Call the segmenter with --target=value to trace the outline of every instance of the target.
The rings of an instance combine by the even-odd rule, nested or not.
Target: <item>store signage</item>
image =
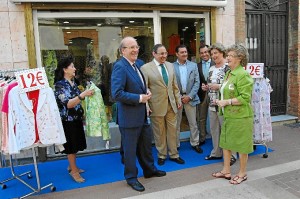
[[[15,76],[16,76],[18,83],[19,88],[20,86],[20,92],[22,93],[26,92],[40,89],[49,87],[48,79],[47,78],[44,68],[34,68],[36,69],[32,69],[15,72]]]
[[[248,63],[246,67],[244,67],[249,73],[253,78],[263,78],[264,76],[264,63]]]

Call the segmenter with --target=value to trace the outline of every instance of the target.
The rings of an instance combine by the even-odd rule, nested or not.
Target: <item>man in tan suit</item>
[[[180,94],[177,84],[176,78],[173,65],[169,62],[166,61],[167,55],[166,47],[161,44],[156,44],[153,48],[152,54],[154,58],[153,61],[146,64],[141,67],[141,71],[143,72],[146,82],[146,84],[152,93],[152,96],[150,100],[148,100],[148,110],[150,115],[151,123],[152,128],[154,136],[155,144],[158,151],[158,165],[163,165],[169,153],[170,160],[175,162],[179,164],[185,164],[184,160],[180,158],[177,149],[177,137],[176,132],[177,118],[176,114],[178,109],[180,109],[182,105],[181,103]]]

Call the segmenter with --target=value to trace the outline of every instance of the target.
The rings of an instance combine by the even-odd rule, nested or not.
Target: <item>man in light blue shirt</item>
[[[173,63],[177,81],[181,96],[181,101],[185,110],[185,113],[187,117],[190,129],[190,143],[192,147],[198,154],[203,152],[199,144],[199,133],[196,118],[196,105],[200,103],[199,97],[198,97],[197,93],[199,89],[200,82],[197,64],[188,60],[187,61],[188,56],[187,47],[184,45],[178,45],[175,50],[177,58],[177,61]],[[182,118],[182,113],[183,109],[179,109],[177,113],[177,147],[181,146],[180,145],[180,126]]]

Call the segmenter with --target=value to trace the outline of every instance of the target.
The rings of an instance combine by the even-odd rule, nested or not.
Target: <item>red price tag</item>
[[[246,67],[245,68],[253,78],[263,78],[264,76],[264,63],[248,63]]]
[[[18,86],[21,88],[20,92],[26,92],[40,89],[49,87],[49,85],[46,74],[44,68],[35,68],[37,69],[32,69],[16,72],[15,75],[17,79],[18,83]]]

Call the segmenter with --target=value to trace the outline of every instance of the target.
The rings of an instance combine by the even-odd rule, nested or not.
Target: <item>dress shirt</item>
[[[180,64],[177,60],[178,65],[179,63],[180,80],[181,85],[182,89],[182,93],[186,93],[187,79],[187,68],[186,61],[184,64]]]
[[[211,61],[211,60],[210,58],[207,62],[203,61],[202,62],[202,68],[203,74],[206,80],[207,80],[209,72],[210,65]]]
[[[153,60],[157,67],[159,71],[159,72],[161,75],[162,77],[162,72],[161,67],[159,62],[157,62],[154,58]],[[168,71],[167,68],[165,64],[163,64],[166,69],[166,72],[169,79]]]
[[[138,74],[142,83],[144,84],[142,85],[145,85],[141,74],[135,63],[133,63],[132,66],[133,68]]]

